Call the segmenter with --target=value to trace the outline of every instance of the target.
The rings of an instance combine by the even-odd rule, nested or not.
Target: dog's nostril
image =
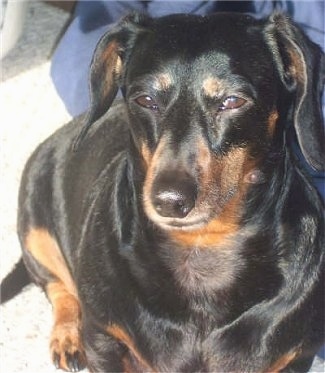
[[[160,215],[164,217],[183,218],[187,216],[189,212],[193,209],[195,202],[195,198],[196,196],[194,190],[189,190],[189,188],[182,188],[179,189],[158,190],[153,199],[153,202],[156,210]]]

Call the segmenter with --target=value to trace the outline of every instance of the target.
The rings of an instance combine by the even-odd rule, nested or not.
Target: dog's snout
[[[153,204],[158,214],[164,217],[179,218],[185,218],[194,207],[197,194],[197,190],[195,182],[187,174],[181,177],[176,173],[168,173],[157,179],[155,183],[155,187],[153,188],[152,199]]]
[[[170,190],[159,191],[157,195],[154,198],[154,205],[156,210],[160,215],[164,217],[183,218],[191,211],[194,206],[194,201],[193,197],[187,190],[183,190],[169,189]]]

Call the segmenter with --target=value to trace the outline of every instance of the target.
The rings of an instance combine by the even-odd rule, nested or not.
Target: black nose
[[[190,176],[186,175],[181,176],[177,173],[167,173],[155,180],[153,189],[152,198],[153,204],[157,212],[163,217],[180,218],[186,217],[193,208],[195,203],[197,192],[196,184],[193,181]]]

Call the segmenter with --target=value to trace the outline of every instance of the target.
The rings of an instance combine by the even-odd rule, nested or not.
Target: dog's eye
[[[135,101],[137,104],[143,107],[154,111],[158,110],[158,105],[155,100],[152,97],[144,95],[136,98]]]
[[[246,102],[246,100],[240,97],[232,96],[230,96],[225,99],[220,107],[220,110],[226,110],[239,108],[245,104]]]

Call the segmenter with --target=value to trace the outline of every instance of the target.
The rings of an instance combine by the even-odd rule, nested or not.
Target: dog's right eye
[[[137,104],[147,109],[154,110],[152,111],[156,111],[159,109],[158,105],[155,100],[151,97],[146,95],[144,95],[136,98],[135,101]]]
[[[223,102],[219,109],[220,110],[228,110],[237,109],[243,106],[247,101],[246,99],[240,97],[234,96],[228,96]]]

